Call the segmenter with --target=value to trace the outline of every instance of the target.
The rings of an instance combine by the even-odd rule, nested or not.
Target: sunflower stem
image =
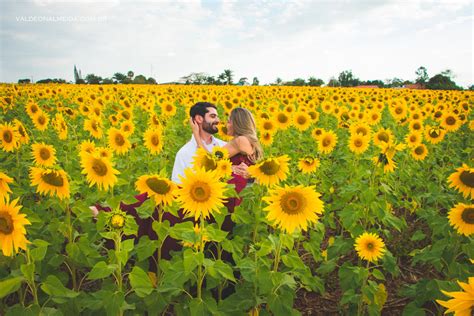
[[[197,298],[202,301],[202,287],[204,276],[203,277],[202,265],[200,262],[198,266],[197,288]],[[203,250],[204,244],[203,236],[204,230],[204,216],[202,212],[201,211],[200,218],[200,233],[199,231],[200,245],[198,251],[200,254]]]
[[[279,238],[277,247],[275,255],[273,270],[275,272],[279,271],[278,270],[279,263],[280,259],[280,256],[282,245],[281,239]]]
[[[361,296],[358,304],[357,315],[363,315],[363,290],[366,285],[367,281],[370,276],[370,268],[369,270],[370,265],[370,261],[367,261],[366,267],[367,271],[367,275],[364,279],[361,288]]]

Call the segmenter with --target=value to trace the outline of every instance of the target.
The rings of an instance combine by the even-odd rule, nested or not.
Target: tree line
[[[330,87],[342,87],[375,86],[381,88],[397,88],[415,84],[420,88],[442,90],[462,90],[463,88],[457,85],[453,80],[455,76],[451,70],[445,70],[431,77],[428,74],[426,67],[422,66],[415,71],[416,79],[413,81],[396,78],[381,80],[361,80],[354,75],[351,70],[344,70],[337,77],[331,77],[327,84]],[[223,72],[215,76],[209,75],[202,72],[194,73],[181,77],[179,81],[173,82],[169,82],[170,84],[201,85],[250,85],[257,86],[261,84],[259,80],[256,76],[250,81],[248,77],[242,77],[234,83],[234,72],[226,68]],[[140,74],[136,76],[131,70],[126,73],[117,72],[110,78],[103,78],[92,73],[86,75],[84,79],[81,77],[80,72],[74,67],[75,84],[157,84],[156,80],[152,77],[146,77]],[[288,81],[284,81],[279,77],[273,82],[267,85],[290,86],[308,86],[319,87],[325,85],[324,80],[312,76],[307,79],[299,78]],[[48,79],[37,80],[37,83],[68,83],[63,79]],[[30,79],[20,79],[17,83],[30,83]],[[474,84],[467,89],[474,90]]]

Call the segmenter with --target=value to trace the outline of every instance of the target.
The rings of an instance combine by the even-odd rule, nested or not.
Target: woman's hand
[[[198,124],[196,123],[192,117],[190,119],[190,126],[192,130],[193,134],[195,137],[195,138],[199,137],[200,128]]]

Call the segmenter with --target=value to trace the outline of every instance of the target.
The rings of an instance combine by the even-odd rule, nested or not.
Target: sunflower
[[[41,111],[40,107],[35,103],[29,101],[27,105],[26,106],[26,111],[28,115],[32,120],[33,118],[37,113]]]
[[[124,132],[120,130],[113,127],[109,129],[108,134],[108,144],[112,151],[120,155],[127,153],[130,149],[131,148],[131,144]]]
[[[312,130],[311,135],[313,138],[314,139],[318,141],[321,137],[325,131],[323,128],[316,128]]]
[[[298,164],[298,168],[303,174],[307,174],[315,172],[320,165],[320,163],[319,159],[307,156],[308,157],[301,158],[299,159]]]
[[[349,150],[358,155],[364,153],[369,147],[370,137],[365,137],[360,134],[351,134],[350,138],[349,139]]]
[[[260,131],[263,133],[267,132],[273,134],[275,134],[276,130],[276,125],[273,119],[262,119],[259,123]]]
[[[21,205],[17,205],[19,199],[18,198],[10,202],[8,198],[4,200],[0,198],[0,248],[2,251],[4,256],[10,256],[18,252],[19,248],[26,250],[26,247],[29,242],[25,237],[26,233],[25,225],[30,225],[31,223],[26,219],[26,215],[19,213]]]
[[[422,135],[421,133],[412,131],[405,137],[405,141],[408,147],[412,148],[417,146],[421,143],[422,139]]]
[[[53,122],[53,126],[58,133],[59,139],[63,140],[67,139],[67,135],[68,129],[67,125],[61,113],[57,113]]]
[[[40,166],[49,167],[50,167],[54,165],[56,161],[56,151],[52,145],[48,145],[43,143],[34,143],[36,144],[32,144],[32,155],[34,159],[35,164]]]
[[[125,121],[121,123],[120,129],[127,137],[133,134],[134,130],[135,130],[135,126],[132,121]]]
[[[264,146],[269,147],[273,142],[273,134],[269,132],[263,132],[261,135],[260,139],[260,143]]]
[[[274,116],[274,121],[276,122],[279,129],[284,130],[288,128],[291,124],[291,116],[285,111],[278,111]],[[264,119],[264,117],[261,118]]]
[[[421,120],[412,120],[409,124],[409,130],[412,131],[422,133],[424,128]]]
[[[370,126],[371,126],[375,125],[379,123],[382,117],[382,116],[380,111],[376,109],[371,109],[367,114],[367,121]]]
[[[383,166],[384,170],[384,173],[393,172],[396,167],[396,163],[393,161],[393,157],[394,157],[397,151],[402,151],[405,147],[406,146],[402,144],[398,144],[391,142],[389,143],[381,143],[381,151],[378,157],[373,157],[373,161],[376,166]]]
[[[57,195],[59,199],[69,198],[70,194],[70,189],[67,174],[64,170],[44,169],[43,168],[31,167],[30,172],[31,186],[37,186],[37,192],[44,195],[48,194],[51,196]]]
[[[161,105],[162,113],[163,115],[168,116],[170,117],[175,115],[176,113],[176,106],[175,106],[169,102],[165,102],[165,103]]]
[[[428,152],[427,148],[424,144],[420,143],[412,149],[411,153],[412,157],[416,160],[424,160],[428,154]]]
[[[308,129],[311,124],[311,118],[307,113],[299,111],[293,115],[293,126],[294,126],[300,131],[304,131]]]
[[[448,218],[451,226],[455,228],[459,234],[467,236],[474,234],[474,204],[468,205],[462,203],[458,203],[452,208],[448,214]]]
[[[96,152],[100,157],[104,158],[109,159],[109,160],[113,158],[113,154],[111,150],[109,148],[105,147],[97,147],[94,152]]]
[[[376,146],[380,147],[384,144],[383,143],[387,144],[391,142],[394,138],[393,134],[390,129],[380,128],[375,134],[373,138],[374,143]]]
[[[34,117],[33,115],[33,123],[36,129],[40,131],[45,131],[48,127],[49,119],[50,121],[48,114],[42,111],[38,111]]]
[[[149,150],[152,155],[156,155],[160,153],[161,152],[163,147],[162,136],[161,128],[151,127],[146,130],[146,131],[143,138],[145,143],[145,147]]]
[[[13,183],[13,179],[4,173],[2,172],[0,172],[0,200],[6,199],[8,196],[8,194],[12,192],[9,186],[9,183]]]
[[[284,155],[279,157],[273,157],[267,158],[252,166],[248,166],[248,173],[253,177],[261,184],[267,186],[272,186],[279,183],[287,178],[287,174],[289,170],[288,163],[290,159],[287,155]]]
[[[94,152],[96,148],[96,146],[94,142],[90,140],[85,140],[80,144],[79,153],[82,161],[83,156]]]
[[[220,212],[219,208],[223,207],[223,201],[225,198],[225,183],[219,181],[215,172],[208,172],[202,169],[193,170],[189,168],[184,170],[184,177],[180,176],[181,182],[181,188],[176,189],[177,200],[181,205],[185,213],[193,214],[196,221],[201,215],[207,219],[212,212]]]
[[[436,144],[440,142],[444,139],[446,132],[442,127],[437,126],[433,126],[427,125],[425,128],[424,133],[425,139],[432,144]]]
[[[440,126],[444,128],[447,132],[452,132],[458,130],[462,124],[462,123],[458,116],[455,114],[451,112],[446,112],[448,113],[443,114],[441,118],[440,119]]]
[[[450,175],[448,179],[449,187],[454,187],[458,192],[462,193],[465,198],[471,197],[469,198],[474,199],[474,168],[470,168],[468,165],[464,164],[459,169],[458,167],[457,171]]]
[[[0,146],[3,150],[7,152],[11,152],[19,147],[19,136],[17,132],[15,130],[14,126],[9,123],[4,123],[6,124],[0,124]]]
[[[334,149],[336,145],[338,138],[336,134],[332,131],[330,130],[323,132],[323,133],[319,139],[318,144],[319,149],[323,154],[327,154],[331,153]]]
[[[383,241],[377,234],[365,232],[357,238],[354,245],[359,257],[362,259],[372,262],[375,262],[383,256],[386,250],[385,245]]]
[[[103,138],[102,137],[103,133],[101,121],[98,119],[93,117],[84,121],[84,130],[90,132],[91,136],[97,139]]]
[[[176,184],[166,178],[162,177],[158,175],[154,174],[155,175],[144,175],[138,178],[138,179],[135,183],[136,189],[141,193],[147,193],[150,198],[154,198],[157,205],[162,204],[169,205],[173,202],[174,198],[174,191],[177,189]]]
[[[457,281],[459,285],[464,291],[459,291],[449,292],[441,290],[441,292],[447,296],[453,298],[446,301],[440,300],[436,300],[436,302],[444,307],[449,308],[445,312],[445,314],[449,313],[453,313],[457,316],[471,316],[473,311],[474,303],[474,277],[468,277],[468,283]]]
[[[202,148],[198,148],[193,159],[193,168],[196,169],[203,169],[206,171],[213,171],[217,169],[217,164],[218,162],[212,154],[207,152],[206,150]]]
[[[367,137],[370,139],[372,131],[371,130],[370,126],[366,125],[368,124],[360,123],[354,123],[356,124],[352,124],[349,128],[350,133],[356,135],[356,134],[360,134],[362,136]]]
[[[28,144],[30,139],[28,134],[25,128],[22,123],[18,119],[14,119],[14,128],[16,131],[18,135],[18,141],[22,144]]]
[[[228,159],[222,159],[217,162],[217,166],[216,171],[219,178],[224,179],[228,178],[232,176],[232,164],[230,160]]]
[[[214,146],[212,150],[212,155],[213,155],[215,159],[221,160],[225,159],[223,160],[229,159],[229,154],[227,149],[223,147],[219,146]]]
[[[82,173],[86,175],[89,186],[93,186],[95,184],[101,189],[107,190],[115,185],[118,179],[115,175],[121,173],[113,168],[112,162],[109,159],[102,157],[97,153],[85,154],[82,163],[83,170]]]
[[[393,105],[389,107],[390,112],[391,114],[395,120],[400,121],[406,117],[408,113],[408,109],[406,103],[402,101],[397,102],[395,101]]]
[[[269,190],[269,195],[262,199],[269,205],[263,209],[268,212],[267,219],[277,227],[291,234],[298,228],[304,231],[307,230],[308,224],[317,222],[319,216],[324,210],[324,205],[320,198],[321,195],[315,191],[315,186],[306,186],[299,185],[293,186],[278,187]]]

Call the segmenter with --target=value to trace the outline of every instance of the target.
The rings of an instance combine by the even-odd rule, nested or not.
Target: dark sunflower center
[[[292,215],[299,214],[303,212],[306,206],[307,202],[303,195],[299,193],[295,192],[288,192],[281,197],[280,204],[283,212],[287,214]]]
[[[456,123],[456,119],[454,117],[450,116],[448,117],[447,117],[445,121],[446,123],[446,124],[450,125],[454,125]]]
[[[124,111],[123,113],[122,111],[122,116],[126,119],[128,120],[130,118],[130,114],[126,111]]]
[[[159,135],[153,135],[151,138],[151,142],[153,146],[158,146],[160,144],[160,140],[158,136]]]
[[[371,251],[372,249],[373,251],[374,247],[373,243],[369,242],[368,244],[367,242],[366,248],[367,246],[367,250]]]
[[[214,154],[214,156],[218,158],[218,159],[222,159],[224,157],[224,153],[221,151],[216,151]]]
[[[41,148],[39,154],[42,160],[48,160],[51,156],[51,155],[50,151],[46,148]]]
[[[380,153],[378,158],[378,162],[380,163],[384,163],[382,164],[386,165],[390,162],[389,161],[386,155],[382,153]]]
[[[361,135],[365,136],[369,133],[368,132],[365,128],[361,127],[359,127],[356,129],[356,133],[359,134],[363,134]]]
[[[265,122],[263,126],[265,130],[270,130],[274,127],[273,126],[271,122]]]
[[[26,136],[26,132],[23,127],[24,126],[19,126],[18,129],[19,134],[23,137],[24,137]]]
[[[173,109],[174,108],[170,105],[167,105],[166,107],[166,111],[171,112]]]
[[[202,158],[202,167],[207,171],[214,170],[217,168],[217,164],[215,160],[207,155]]]
[[[354,143],[355,146],[358,147],[362,147],[363,143],[361,139],[356,139]]]
[[[432,129],[429,134],[430,136],[430,137],[434,138],[438,138],[440,135],[440,134],[437,130],[433,129]]]
[[[102,177],[106,175],[108,171],[108,169],[106,165],[102,160],[98,159],[94,159],[93,163],[92,164],[92,168],[96,174],[97,175]]]
[[[97,123],[96,122],[92,122],[91,126],[94,131],[98,131],[98,127],[99,128]]]
[[[413,143],[417,142],[418,138],[416,135],[412,135],[411,137],[410,135],[410,142],[414,142]]]
[[[262,163],[262,165],[258,168],[266,175],[275,175],[280,169],[280,164],[276,161],[272,159]]]
[[[422,155],[424,152],[424,147],[420,146],[419,146],[414,149],[416,150],[414,150],[417,155]]]
[[[462,173],[460,175],[460,179],[463,184],[471,188],[474,188],[474,173],[467,171],[462,171]]]
[[[0,232],[6,235],[12,233],[14,229],[13,222],[11,215],[6,212],[0,212]]]
[[[40,125],[44,125],[46,122],[46,120],[44,116],[42,115],[38,117],[38,121]]]
[[[192,187],[190,192],[193,199],[194,200],[199,202],[203,202],[207,201],[210,197],[211,190],[208,184],[203,182],[198,181]]]
[[[3,132],[3,140],[8,143],[11,143],[13,139],[13,135],[11,131],[8,130]]]
[[[383,133],[378,134],[378,138],[380,141],[387,142],[389,141],[389,135],[385,132],[381,132]]]
[[[398,106],[395,110],[396,115],[397,114],[401,114],[403,111],[403,109],[399,107]]]
[[[64,185],[64,181],[61,175],[58,173],[54,171],[50,172],[44,173],[41,175],[42,180],[46,183],[52,186],[58,187],[62,187]]]
[[[163,195],[169,192],[170,190],[170,185],[165,180],[159,179],[153,177],[146,180],[146,183],[149,188],[156,193]]]
[[[328,137],[327,137],[323,139],[322,143],[324,147],[327,147],[332,143],[330,138]]]
[[[469,207],[464,209],[461,215],[462,221],[469,224],[474,225],[474,208],[469,208]],[[0,232],[1,230],[1,225],[0,227]],[[1,215],[0,217],[1,219]]]
[[[124,135],[118,134],[116,134],[115,139],[115,141],[116,145],[121,146],[123,146],[125,144],[125,140],[123,136]]]
[[[39,109],[36,105],[32,105],[34,106],[31,106],[31,111],[32,113],[36,113]]]
[[[297,119],[297,123],[301,125],[304,125],[306,122],[307,121],[305,117],[303,116],[299,116]]]

